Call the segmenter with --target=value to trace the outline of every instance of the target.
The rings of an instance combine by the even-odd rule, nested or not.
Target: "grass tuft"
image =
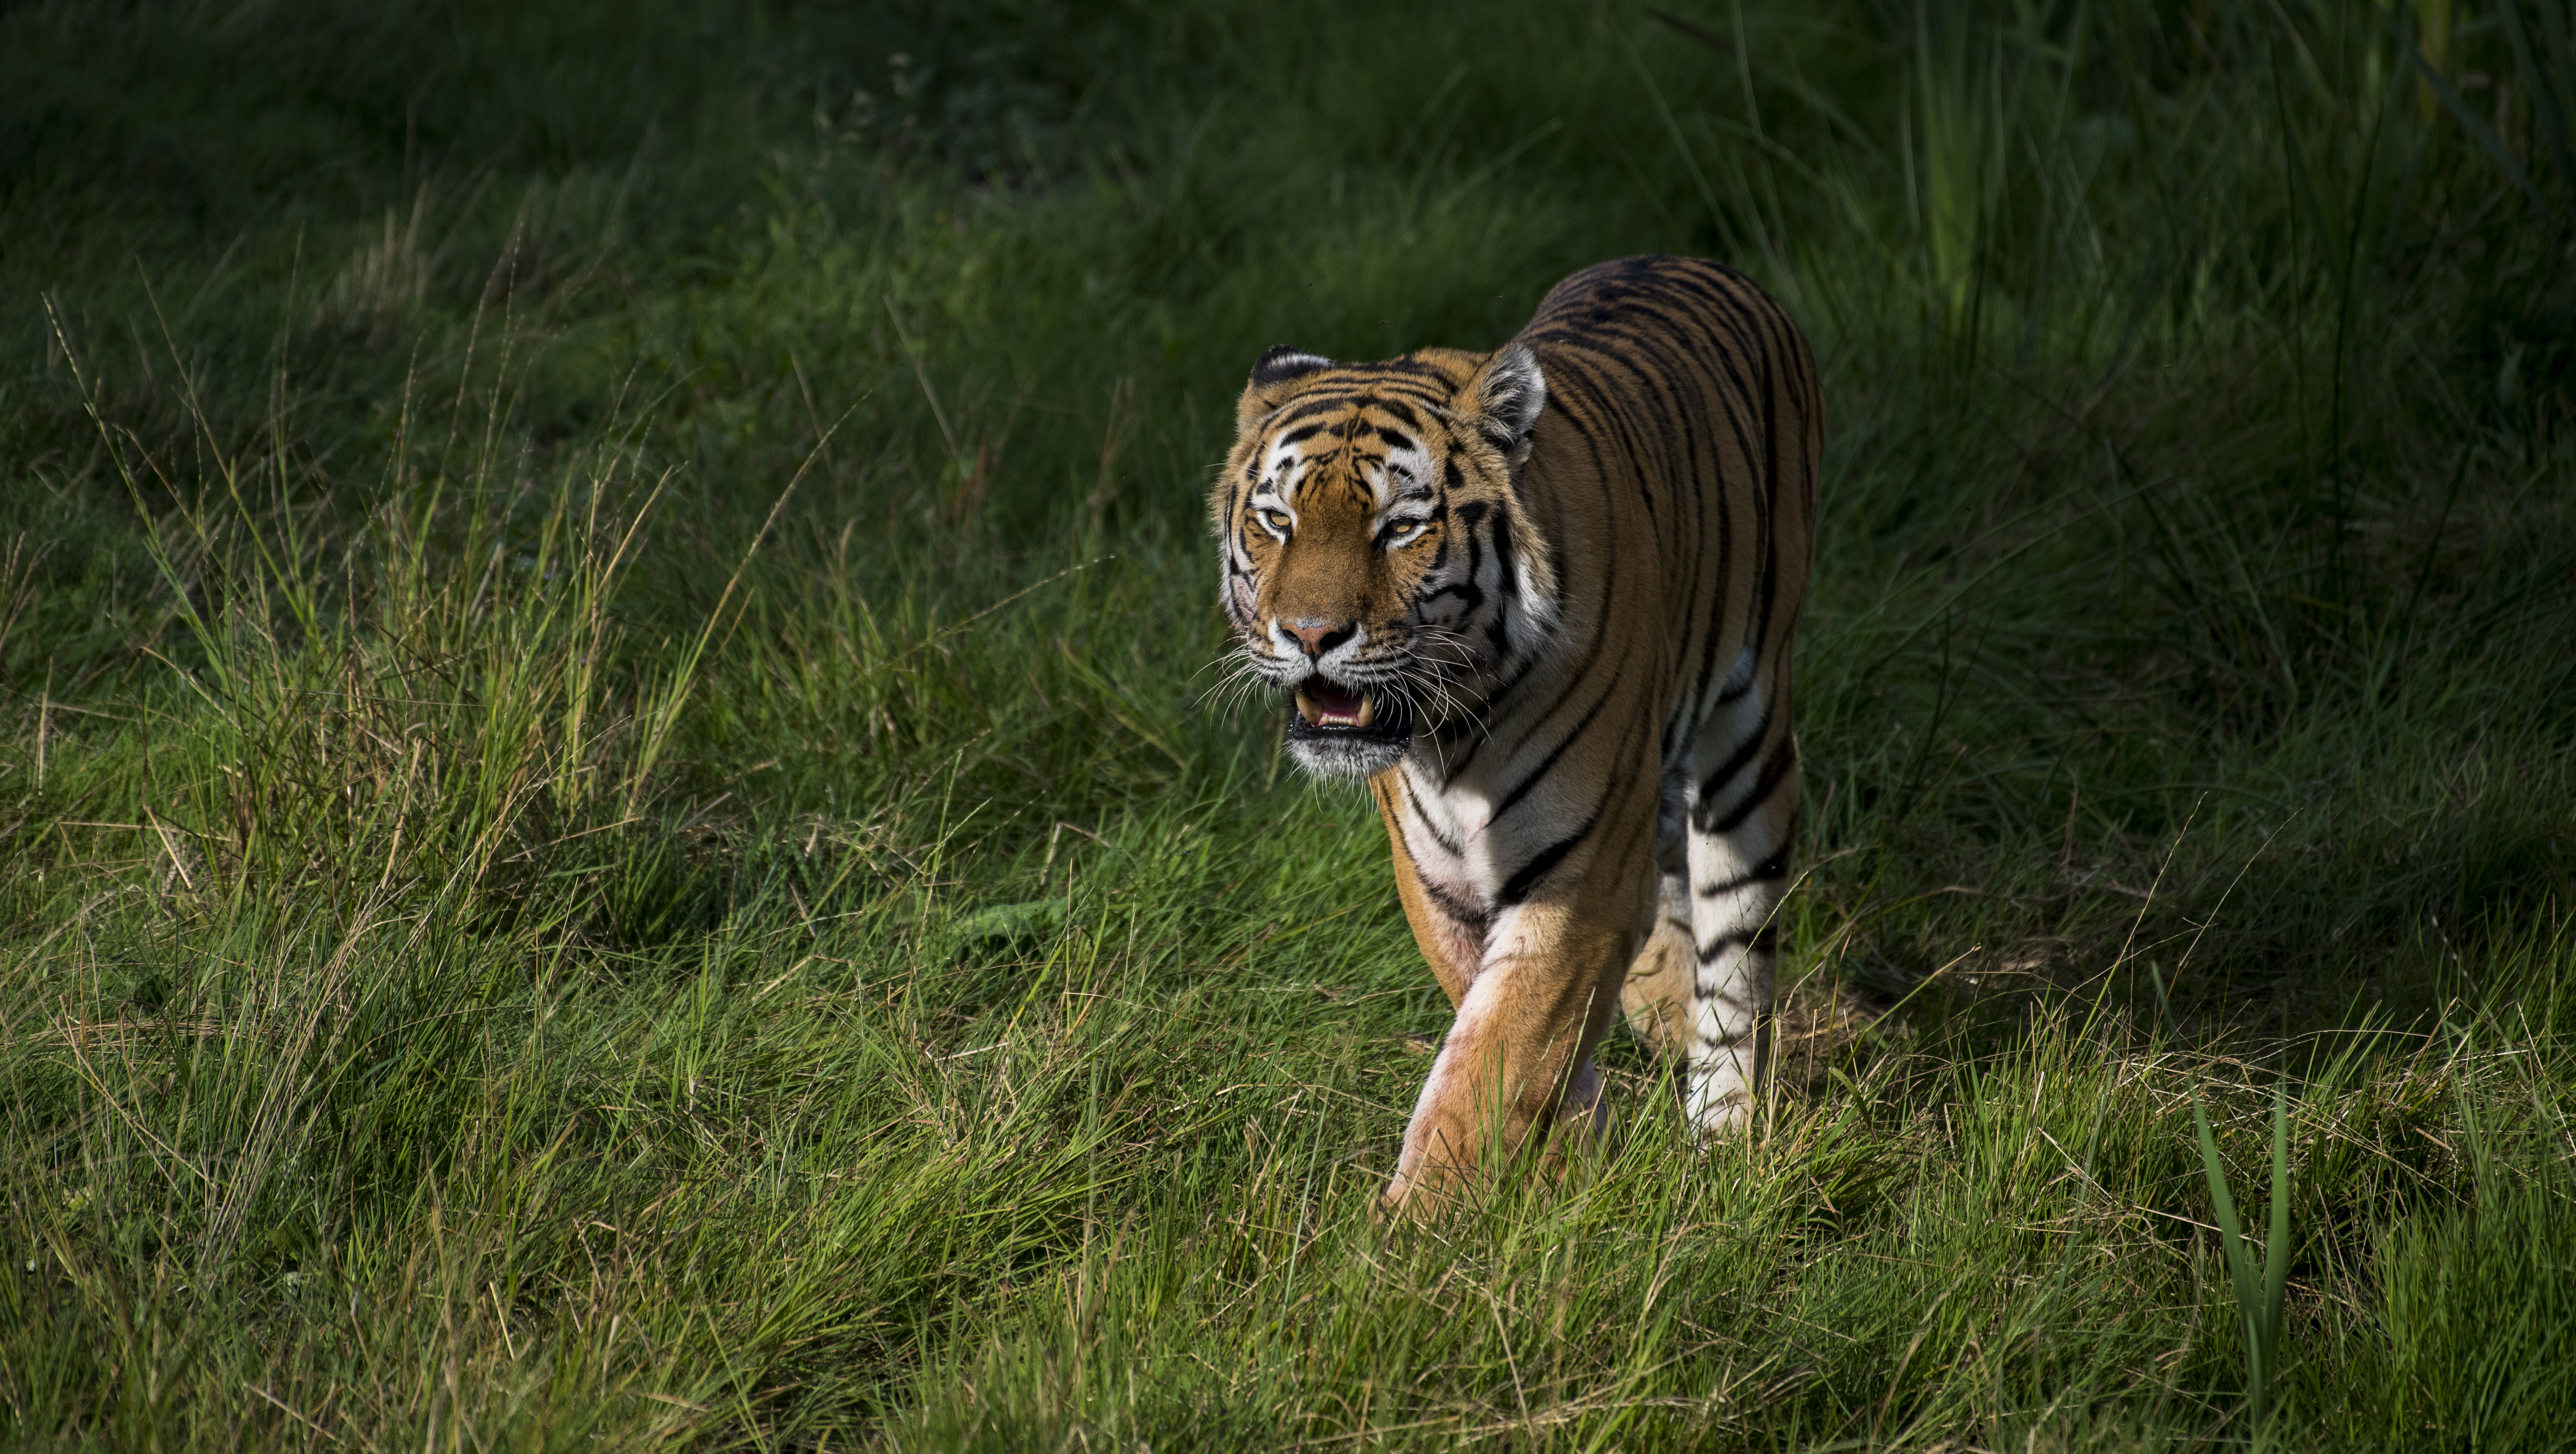
[[[2576,1417],[2569,975],[2576,967],[2576,562],[2571,19],[2566,4],[1492,7],[465,5],[418,17],[309,1],[246,8],[19,6],[0,14],[0,1020],[0,1441],[15,1447],[1525,1447],[2556,1448]],[[1343,358],[1500,342],[1573,267],[1646,249],[1724,255],[1788,300],[1816,344],[1831,409],[1818,582],[1798,660],[1811,826],[1790,924],[1778,1107],[1762,1137],[1700,1152],[1640,1049],[1609,1046],[1618,1141],[1562,1186],[1512,1183],[1437,1229],[1369,1218],[1446,1008],[1403,930],[1367,804],[1283,771],[1274,715],[1225,683],[1199,504],[1248,361],[1282,341]],[[2272,1179],[2259,1268],[2231,1190]]]

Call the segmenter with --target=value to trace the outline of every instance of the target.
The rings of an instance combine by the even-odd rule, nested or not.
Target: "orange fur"
[[[1489,355],[1437,348],[1358,366],[1275,349],[1257,367],[1238,408],[1238,439],[1210,501],[1221,540],[1221,592],[1252,674],[1296,695],[1290,749],[1312,772],[1368,779],[1392,842],[1397,890],[1419,946],[1457,1012],[1407,1130],[1386,1202],[1397,1209],[1430,1205],[1551,1129],[1596,1124],[1592,1050],[1621,1007],[1641,1034],[1683,1056],[1688,1110],[1711,1133],[1745,1122],[1764,1076],[1778,903],[1788,872],[1798,793],[1790,719],[1790,651],[1811,559],[1823,412],[1809,351],[1785,313],[1738,273],[1697,259],[1633,258],[1588,269],[1559,284],[1517,339]]]

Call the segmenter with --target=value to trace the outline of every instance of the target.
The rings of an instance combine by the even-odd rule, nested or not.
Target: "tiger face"
[[[1555,619],[1556,591],[1548,548],[1514,488],[1548,395],[1535,356],[1516,344],[1489,356],[1436,348],[1373,364],[1340,364],[1292,349],[1272,348],[1256,365],[1238,407],[1238,438],[1210,502],[1221,549],[1221,599],[1237,634],[1243,671],[1294,700],[1286,735],[1291,756],[1308,771],[1330,778],[1367,778],[1398,763],[1414,735],[1471,715],[1489,685],[1534,648]]]

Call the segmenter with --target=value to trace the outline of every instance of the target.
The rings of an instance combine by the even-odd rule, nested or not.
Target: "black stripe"
[[[1539,781],[1547,775],[1568,748],[1584,734],[1613,696],[1618,694],[1620,682],[1615,673],[1611,684],[1584,714],[1574,727],[1565,735],[1537,766],[1506,794],[1493,811],[1489,821],[1500,819]]]
[[[1511,515],[1497,512],[1493,517],[1488,543],[1494,555],[1499,575],[1498,594],[1507,599],[1516,597],[1519,593],[1517,572],[1511,533]]]
[[[1417,881],[1426,896],[1441,912],[1454,921],[1473,930],[1481,937],[1490,931],[1491,917],[1481,906],[1460,900],[1439,884],[1417,875]]]
[[[1482,587],[1472,581],[1462,581],[1444,587],[1421,598],[1415,608],[1417,617],[1421,616],[1424,608],[1445,597],[1456,595],[1463,601],[1462,615],[1473,611],[1485,601],[1485,593]],[[1441,548],[1445,554],[1446,546],[1445,540]],[[1435,560],[1434,569],[1439,564]]]
[[[1720,768],[1702,780],[1697,788],[1698,808],[1703,812],[1707,810],[1710,798],[1750,762],[1767,736],[1770,720],[1770,711],[1768,703],[1753,729]]]
[[[1767,924],[1752,933],[1733,933],[1720,935],[1705,946],[1697,946],[1698,962],[1703,965],[1711,963],[1728,948],[1739,945],[1758,953],[1777,953],[1779,933],[1777,925]]]
[[[1592,831],[1598,821],[1600,811],[1597,805],[1593,814],[1571,834],[1545,848],[1507,881],[1496,898],[1499,905],[1510,906],[1523,902],[1531,889]]]
[[[1447,383],[1463,382],[1441,366],[1411,355],[1407,355],[1368,366],[1371,371],[1382,376],[1395,376],[1381,380],[1387,384],[1427,377]]]
[[[1497,574],[1496,592],[1500,605],[1486,626],[1486,636],[1496,658],[1507,657],[1509,646],[1506,612],[1520,595],[1518,574],[1513,557],[1509,515],[1497,512],[1492,518],[1492,527],[1487,543],[1494,556]]]
[[[1723,706],[1740,700],[1753,689],[1760,676],[1759,670],[1748,674],[1744,685],[1729,691],[1721,691],[1714,705]]]
[[[1436,843],[1453,856],[1461,853],[1463,845],[1444,834],[1440,830],[1420,808],[1416,802],[1408,779],[1399,773],[1398,780],[1405,799],[1405,805],[1411,812],[1414,818],[1420,821],[1426,833]]]
[[[1699,831],[1723,834],[1731,832],[1772,796],[1781,782],[1797,763],[1793,740],[1784,739],[1792,744],[1772,762],[1766,764],[1764,775],[1736,808],[1719,821],[1702,827]]]
[[[1716,566],[1718,577],[1713,594],[1719,598],[1702,644],[1700,660],[1690,697],[1696,704],[1717,668],[1717,662],[1727,633],[1724,620],[1728,577],[1732,574],[1736,520],[1736,501],[1726,485],[1726,457],[1721,451],[1713,461],[1717,519]],[[1737,447],[1741,448],[1740,433],[1730,429]]]
[[[1792,846],[1784,843],[1779,849],[1746,873],[1724,882],[1704,887],[1697,887],[1694,891],[1699,897],[1712,899],[1741,890],[1759,882],[1777,881],[1785,876]]]

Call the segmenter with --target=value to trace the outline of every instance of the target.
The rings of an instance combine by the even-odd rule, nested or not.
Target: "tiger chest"
[[[1480,935],[1499,907],[1503,887],[1514,865],[1514,834],[1496,820],[1494,797],[1486,784],[1475,779],[1445,782],[1409,761],[1398,769],[1404,778],[1399,826],[1412,867],[1433,906],[1455,921],[1474,926]]]

